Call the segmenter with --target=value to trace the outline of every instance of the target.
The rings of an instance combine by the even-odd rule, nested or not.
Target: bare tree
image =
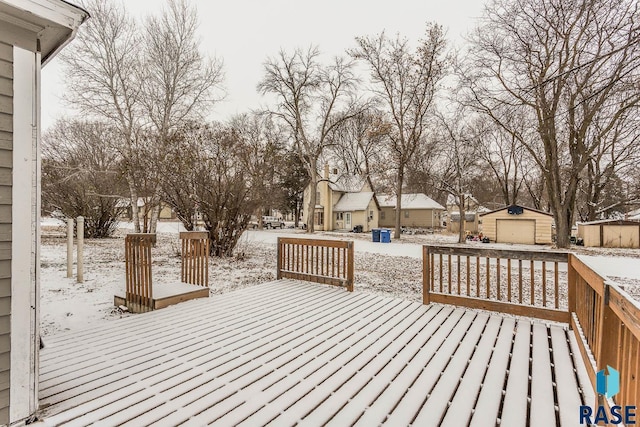
[[[289,128],[293,142],[293,147],[303,161],[309,175],[312,189],[316,188],[319,181],[318,172],[318,160],[326,149],[333,141],[330,136],[341,123],[350,118],[356,113],[351,98],[357,81],[352,71],[352,64],[339,56],[329,65],[322,65],[319,60],[319,52],[317,47],[311,47],[305,51],[297,49],[291,54],[281,51],[276,58],[268,58],[264,65],[265,71],[263,78],[258,85],[258,90],[263,94],[274,94],[277,100],[277,106],[269,112],[279,119]],[[316,201],[316,191],[312,190],[307,208],[307,232],[314,233],[314,216]]]
[[[372,89],[375,95],[383,102],[388,117],[387,121],[392,124],[388,139],[394,168],[396,172],[395,187],[396,199],[396,216],[395,239],[400,238],[401,200],[406,168],[421,141],[427,125],[427,119],[440,81],[445,73],[445,37],[442,27],[435,24],[428,24],[426,32],[426,38],[420,41],[415,51],[411,50],[408,40],[399,36],[392,40],[383,33],[377,36],[356,38],[358,47],[349,51],[352,56],[367,63],[371,71]]]
[[[214,102],[222,79],[222,65],[220,61],[202,57],[196,35],[198,13],[184,0],[169,0],[167,8],[157,17],[152,16],[142,26],[129,16],[121,4],[105,0],[92,0],[86,4],[93,17],[80,31],[76,41],[63,55],[69,73],[67,99],[73,106],[86,115],[114,123],[119,132],[107,143],[122,156],[122,165],[129,188],[135,231],[154,232],[158,213],[160,177],[170,132],[186,121],[203,117]],[[145,208],[154,210],[143,216],[145,220],[141,229],[138,207],[138,196],[145,196]]]
[[[240,163],[245,171],[245,178],[253,189],[255,201],[258,205],[257,213],[259,224],[262,228],[262,216],[265,208],[272,207],[281,204],[282,193],[278,183],[278,173],[283,161],[284,140],[281,130],[274,124],[270,115],[254,113],[247,113],[232,118],[230,125],[238,140],[244,147],[239,157]]]
[[[252,186],[253,182],[247,179],[242,159],[247,157],[247,147],[231,127],[222,124],[202,125],[192,123],[170,134],[172,142],[168,158],[173,160],[170,167],[171,174],[163,182],[163,197],[172,206],[187,229],[194,229],[196,214],[200,214],[212,243],[211,252],[213,256],[231,256],[240,237],[246,228],[251,214],[256,210],[258,197],[256,193],[261,189]]]
[[[104,145],[102,141],[113,137],[118,132],[113,127],[97,122],[62,120],[56,122],[55,126],[43,135],[43,167],[42,180],[43,208],[52,212],[57,211],[69,218],[85,216],[85,236],[92,238],[108,237],[115,231],[121,215],[126,212],[127,205],[122,202],[122,194],[126,192],[126,184],[121,175],[121,159],[118,154]]]
[[[383,172],[387,167],[384,161],[387,157],[385,151],[388,147],[387,140],[390,125],[386,121],[383,113],[373,108],[365,108],[349,120],[345,121],[337,128],[332,137],[335,143],[331,148],[329,156],[335,164],[340,165],[340,169],[349,174],[355,174],[366,177],[371,187],[375,189],[374,176]]]
[[[535,1],[494,0],[487,6],[480,26],[473,36],[464,78],[474,105],[507,131],[514,135],[535,161],[541,171],[556,226],[558,247],[567,247],[575,210],[576,196],[581,174],[602,142],[604,135],[627,117],[626,113],[640,103],[640,88],[637,84],[640,61],[640,19],[637,2],[629,0],[614,2],[599,0],[579,0],[568,2],[563,0]],[[511,118],[514,109],[531,118],[536,139],[518,133]]]
[[[484,129],[480,121],[461,109],[447,115],[439,114],[435,136],[437,147],[433,177],[435,186],[453,197],[459,211],[459,231],[458,242],[463,244],[466,240],[464,224],[466,214],[465,209],[468,195],[472,193],[472,185],[480,172],[479,163],[479,152],[480,146],[479,141],[483,136]]]
[[[80,30],[73,44],[61,54],[68,71],[65,97],[70,104],[85,115],[107,121],[115,126],[118,131],[108,143],[121,154],[132,206],[135,231],[140,232],[137,207],[138,189],[135,173],[139,168],[135,161],[135,147],[141,122],[140,57],[141,40],[136,22],[128,15],[122,4],[106,0],[96,0],[86,3],[92,17]]]
[[[221,98],[221,85],[223,78],[222,62],[214,58],[207,58],[201,54],[197,36],[198,20],[197,10],[185,0],[168,0],[167,6],[159,16],[150,16],[145,23],[144,32],[145,60],[142,69],[142,103],[144,107],[145,116],[151,124],[150,128],[155,134],[155,140],[160,158],[155,168],[160,168],[163,164],[162,153],[166,153],[170,133],[189,120],[200,120],[204,118],[213,104]],[[150,232],[155,232],[160,202],[160,181],[156,179],[156,183],[150,195],[150,203],[153,209],[151,217]]]

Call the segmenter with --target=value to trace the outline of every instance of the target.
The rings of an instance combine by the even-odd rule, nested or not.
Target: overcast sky
[[[192,0],[199,12],[201,44],[202,51],[224,60],[226,99],[215,107],[211,119],[225,119],[231,115],[259,107],[264,102],[255,88],[262,75],[264,58],[277,54],[281,48],[290,51],[297,47],[306,48],[312,44],[318,45],[324,57],[342,54],[348,48],[354,47],[355,36],[374,35],[384,30],[389,34],[399,33],[411,40],[418,40],[424,33],[426,22],[434,21],[444,26],[452,43],[461,45],[463,37],[474,25],[482,10],[483,0],[454,0],[444,1],[422,0],[313,0]],[[71,114],[71,108],[60,99],[64,89],[64,74],[58,57],[43,68],[42,75],[42,123],[44,131],[60,116]],[[140,18],[160,9],[165,2],[161,0],[126,1],[129,11]]]

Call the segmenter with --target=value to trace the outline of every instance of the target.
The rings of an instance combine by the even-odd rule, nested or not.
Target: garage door
[[[496,241],[499,243],[535,244],[535,220],[522,220],[498,219],[496,225],[497,229],[497,233]]]
[[[607,247],[634,248],[640,247],[638,231],[638,226],[612,225],[603,225],[603,239],[602,246]]]

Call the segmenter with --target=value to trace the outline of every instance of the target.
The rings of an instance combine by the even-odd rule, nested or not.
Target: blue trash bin
[[[391,231],[388,229],[384,229],[380,230],[380,242],[385,243],[390,243],[391,241]]]
[[[372,241],[375,242],[380,242],[381,234],[381,229],[375,228],[373,229],[372,230]]]

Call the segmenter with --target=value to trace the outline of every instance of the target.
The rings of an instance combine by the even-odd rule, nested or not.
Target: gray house
[[[73,38],[78,28],[88,16],[87,12],[62,0],[0,0],[0,425],[20,423],[32,417],[38,408],[39,294],[39,254],[40,166],[40,69]]]

